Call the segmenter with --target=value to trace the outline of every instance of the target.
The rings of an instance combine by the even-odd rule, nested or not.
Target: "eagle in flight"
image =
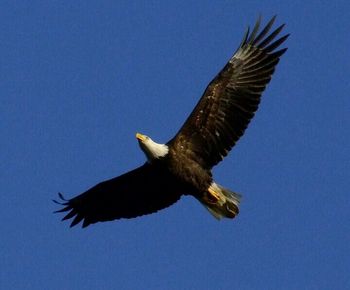
[[[109,221],[122,218],[132,218],[153,213],[174,204],[183,195],[191,195],[204,205],[215,218],[234,218],[239,212],[240,195],[220,185],[214,181],[211,171],[229,152],[244,132],[258,107],[262,93],[269,82],[277,64],[287,48],[278,49],[290,34],[277,38],[283,28],[284,24],[270,32],[276,17],[275,15],[260,32],[260,16],[251,32],[248,28],[238,49],[219,73],[209,84],[205,90],[203,95],[188,118],[175,136],[165,144],[157,143],[147,136],[139,133],[135,134],[140,147],[147,157],[146,163],[139,167],[118,177],[101,182],[83,193],[71,199],[66,199],[59,192],[60,201],[54,201],[65,207],[55,212],[68,212],[62,220],[72,219],[71,227],[83,221],[82,228],[98,222]]]

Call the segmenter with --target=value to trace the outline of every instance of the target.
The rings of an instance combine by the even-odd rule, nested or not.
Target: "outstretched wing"
[[[258,107],[262,93],[269,82],[280,57],[287,49],[276,50],[287,38],[289,34],[275,40],[276,36],[280,33],[284,25],[279,26],[276,30],[268,34],[275,20],[274,16],[258,35],[261,18],[259,18],[252,32],[247,31],[237,51],[221,71],[207,87],[202,97],[178,133],[169,143],[174,150],[182,152],[199,163],[205,168],[210,169],[224,158],[243,134]]]
[[[109,221],[122,218],[131,218],[155,212],[171,205],[179,199],[181,195],[174,187],[171,187],[171,182],[165,172],[147,163],[142,166],[120,176],[100,183],[78,196],[66,201],[60,193],[59,195],[63,202],[54,201],[63,205],[66,207],[55,212],[69,212],[62,220],[66,220],[74,217],[71,227],[77,224],[83,220],[83,228],[94,223],[104,221]]]

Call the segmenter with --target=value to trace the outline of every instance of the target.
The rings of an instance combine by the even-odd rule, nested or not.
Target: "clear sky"
[[[348,1],[272,1],[1,1],[0,18],[0,186],[0,289],[350,289],[350,184],[350,51],[350,5]],[[206,86],[237,48],[247,26],[253,25],[260,12],[265,21],[277,13],[277,24],[287,23],[285,31],[292,34],[286,43],[289,49],[283,57],[263,98],[259,111],[243,137],[228,157],[214,171],[215,179],[221,184],[243,194],[240,215],[234,220],[217,221],[192,197],[182,198],[177,204],[156,214],[137,219],[95,224],[82,231],[81,227],[69,228],[69,223],[60,221],[62,216],[51,213],[58,208],[52,201],[60,190],[69,199],[101,181],[118,175],[143,163],[145,159],[135,139],[135,133],[139,131],[151,136],[158,142],[165,142],[173,136],[200,97]]]

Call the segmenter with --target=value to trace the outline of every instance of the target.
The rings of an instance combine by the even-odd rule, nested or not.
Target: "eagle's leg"
[[[220,193],[215,191],[212,187],[211,185],[208,189],[208,191],[210,195],[206,196],[208,197],[208,201],[214,203],[218,202],[220,199]]]

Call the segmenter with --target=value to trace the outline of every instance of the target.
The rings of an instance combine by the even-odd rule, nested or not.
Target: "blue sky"
[[[350,124],[350,52],[350,5],[348,1],[118,1],[1,1],[0,18],[0,92],[1,96],[0,149],[1,210],[0,215],[0,289],[341,289],[350,288],[350,224],[349,220]],[[289,49],[282,59],[262,101],[259,111],[243,137],[228,157],[214,170],[215,180],[244,195],[238,219],[218,222],[193,198],[185,197],[173,206],[156,214],[137,219],[97,224],[83,230],[78,227],[71,229],[52,213],[58,207],[51,201],[60,190],[68,197],[75,196],[98,182],[118,175],[143,163],[145,159],[135,139],[135,132],[142,132],[163,143],[173,136],[197,101],[208,83],[222,67],[237,47],[247,26],[253,25],[260,12],[265,21],[277,13],[277,23],[287,23],[285,31],[292,34],[286,44]]]

